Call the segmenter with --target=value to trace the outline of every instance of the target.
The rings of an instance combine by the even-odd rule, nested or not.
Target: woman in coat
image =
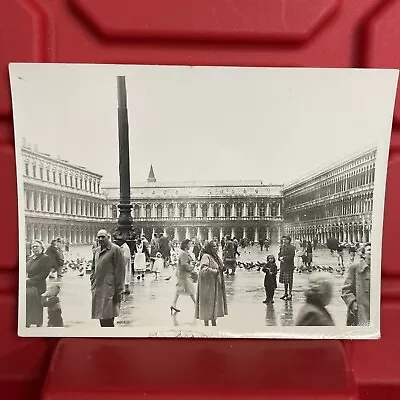
[[[223,317],[228,314],[224,277],[223,274],[223,264],[217,253],[218,248],[214,241],[204,243],[203,255],[200,262],[200,269],[197,294],[196,303],[196,310],[195,315],[196,319],[203,320],[206,327],[209,326],[209,321],[211,320],[212,326],[216,326],[216,321],[218,317]]]
[[[191,277],[191,273],[194,271],[193,259],[189,252],[191,240],[185,239],[181,244],[181,251],[179,255],[177,268],[176,275],[177,278],[176,291],[172,304],[170,307],[171,315],[181,311],[177,307],[177,302],[180,295],[189,295],[195,304],[196,303],[195,294],[195,290],[194,283]]]
[[[26,269],[27,274],[26,287],[26,326],[29,327],[33,324],[39,327],[43,325],[43,307],[41,303],[41,296],[46,290],[46,280],[51,270],[51,259],[44,252],[44,244],[40,241],[36,240],[31,245],[33,255],[29,257]]]
[[[306,302],[300,310],[296,322],[296,326],[334,326],[333,320],[326,307],[330,302],[332,298],[332,285],[330,273],[320,272],[315,272],[310,275],[308,288],[305,290]]]

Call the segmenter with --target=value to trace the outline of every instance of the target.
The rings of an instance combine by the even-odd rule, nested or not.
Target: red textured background
[[[378,341],[340,341],[208,340],[153,340],[47,339],[18,338],[16,334],[17,308],[17,206],[10,93],[7,68],[9,62],[51,62],[214,65],[400,68],[400,1],[394,0],[1,0],[0,5],[0,168],[3,193],[0,197],[0,241],[2,245],[0,264],[0,397],[7,399],[36,399],[41,395],[47,399],[121,399],[141,397],[154,398],[229,398],[309,399],[313,398],[336,399],[400,399],[399,337],[400,333],[400,272],[397,249],[400,227],[399,193],[400,163],[400,102],[396,106],[388,175],[384,232],[382,276],[382,339]]]

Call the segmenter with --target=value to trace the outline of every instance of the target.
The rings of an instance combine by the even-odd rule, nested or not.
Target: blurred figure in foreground
[[[360,262],[350,265],[347,276],[342,289],[342,298],[346,304],[348,309],[347,316],[347,326],[367,326],[370,322],[370,275],[371,253],[371,243],[366,243],[360,250]]]
[[[305,289],[306,302],[300,310],[296,322],[296,326],[334,326],[333,319],[325,307],[331,302],[333,288],[330,274],[325,272],[314,272],[309,277],[308,287]]]

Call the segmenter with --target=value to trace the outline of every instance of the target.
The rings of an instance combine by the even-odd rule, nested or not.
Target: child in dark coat
[[[277,272],[277,267],[274,255],[267,255],[267,263],[263,265],[262,270],[265,274],[264,281],[264,286],[266,294],[266,299],[262,302],[266,304],[269,303],[274,303],[273,299],[275,290],[277,286],[276,278]]]
[[[60,287],[58,284],[54,284],[44,293],[42,295],[42,305],[48,308],[48,327],[63,327],[63,321],[60,301],[58,295],[60,291]]]

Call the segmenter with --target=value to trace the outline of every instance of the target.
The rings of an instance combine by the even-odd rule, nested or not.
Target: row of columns
[[[71,244],[91,244],[95,241],[97,232],[102,227],[98,226],[75,226],[53,225],[34,223],[26,223],[26,241],[31,242],[34,240],[41,240],[46,246],[50,244],[51,240],[60,236],[65,241],[67,241]]]
[[[134,206],[134,217],[145,218],[149,217],[154,218],[160,217],[165,218],[172,217],[177,218],[181,218],[181,206],[176,202],[173,209],[173,213],[172,214],[167,204],[163,204],[161,214],[157,212],[157,207],[154,203],[150,207],[150,216],[146,212],[147,206],[143,204],[139,206]],[[225,208],[225,204],[214,204],[210,203],[207,207],[207,217],[211,218],[215,216],[221,218],[226,217]],[[192,203],[187,203],[184,207],[184,213],[183,217],[188,218],[192,217]],[[197,202],[195,217],[198,218],[203,218],[203,209],[201,204]],[[242,217],[249,217],[249,205],[245,202],[242,209]],[[231,217],[237,217],[237,206],[233,202],[229,215]],[[271,204],[267,202],[265,210],[265,216],[272,216],[271,209]],[[254,207],[254,217],[260,217],[260,206],[256,203]],[[281,216],[281,204],[277,202],[276,216]]]
[[[45,212],[59,213],[65,215],[73,215],[89,217],[110,218],[111,214],[110,208],[104,203],[99,203],[87,200],[67,197],[61,195],[44,193],[45,192],[30,190],[32,191],[25,191],[25,206],[27,210]]]
[[[181,241],[185,239],[194,239],[193,228],[188,226],[185,229],[184,237],[180,237],[178,227],[174,226],[174,231],[173,238],[176,240]],[[208,226],[206,235],[201,234],[204,232],[204,228],[199,227],[195,228],[196,232],[194,236],[201,240],[213,240],[213,228],[209,227]],[[218,238],[220,241],[224,237],[228,235],[233,238],[236,237],[236,232],[235,227],[228,228],[224,228],[220,227],[219,232]],[[259,231],[258,227],[254,227],[254,241],[257,242],[259,241]],[[266,238],[270,239],[271,235],[270,228],[266,226]],[[242,237],[247,239],[247,227],[243,227],[243,233]],[[167,229],[163,227],[163,235],[167,237]],[[155,227],[152,230],[152,238],[155,233]],[[142,227],[141,231],[141,235],[144,235],[144,230]],[[280,227],[278,228],[279,232],[278,234],[280,237]],[[157,231],[159,232],[159,228]]]
[[[296,239],[304,239],[312,241],[316,238],[319,243],[326,243],[329,238],[335,238],[341,242],[366,242],[370,241],[372,228],[371,224],[362,223],[364,224],[358,224],[343,226],[338,226],[334,227],[330,226],[318,227],[312,227],[306,228],[302,227],[286,228],[286,232],[291,235]]]

